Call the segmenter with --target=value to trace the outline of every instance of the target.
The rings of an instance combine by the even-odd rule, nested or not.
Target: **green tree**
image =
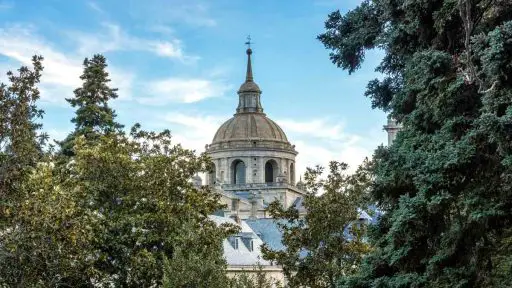
[[[37,85],[40,80],[42,68],[42,56],[34,56],[32,60],[33,70],[23,65],[18,71],[18,75],[7,71],[9,85],[0,82],[0,232],[5,228],[2,223],[14,208],[13,197],[17,197],[19,188],[31,167],[34,167],[42,155],[42,146],[47,138],[46,134],[38,132],[43,126],[35,121],[43,116],[43,111],[37,108],[36,103],[40,96]]]
[[[318,37],[328,49],[332,50],[331,59],[336,65],[352,73],[360,67],[366,50],[378,48],[386,53],[376,70],[384,74],[383,80],[374,80],[368,83],[366,95],[371,98],[373,107],[387,111],[400,122],[404,127],[391,147],[379,147],[375,153],[375,179],[371,189],[371,196],[385,213],[373,231],[371,239],[376,248],[366,260],[358,275],[341,282],[346,287],[512,287],[510,233],[512,214],[512,66],[512,7],[507,0],[372,0],[368,0],[344,15],[337,11],[330,14],[325,24],[326,32]]]
[[[135,125],[128,136],[115,121],[115,114],[107,105],[108,100],[116,97],[115,90],[108,88],[105,59],[97,54],[92,60],[85,60],[84,87],[75,90],[75,98],[68,101],[78,108],[74,122],[77,128],[62,145],[64,157],[51,151],[43,158],[39,156],[40,147],[34,140],[37,127],[32,118],[43,114],[32,105],[38,95],[36,87],[42,67],[35,57],[35,73],[23,67],[19,77],[11,77],[12,87],[2,86],[2,111],[15,111],[7,117],[2,114],[2,140],[7,142],[1,156],[14,158],[13,167],[23,167],[23,176],[7,191],[16,193],[17,198],[2,198],[2,211],[10,217],[2,217],[3,225],[0,231],[0,287],[153,287],[157,286],[186,287],[226,287],[230,283],[224,272],[226,265],[222,251],[222,240],[237,230],[229,225],[218,226],[207,217],[220,208],[219,195],[205,187],[197,188],[191,182],[193,175],[210,170],[211,162],[205,154],[200,155],[171,143],[170,131],[160,133],[140,131],[140,125]],[[27,130],[18,131],[14,124]]]
[[[364,207],[366,193],[370,183],[370,174],[368,169],[372,163],[367,161],[352,175],[346,175],[347,164],[332,161],[329,167],[329,174],[325,180],[320,178],[324,169],[318,166],[314,169],[308,168],[305,177],[305,186],[308,193],[304,198],[305,215],[300,215],[298,210],[294,207],[285,209],[276,201],[269,206],[269,211],[283,231],[283,243],[286,247],[284,251],[274,251],[265,246],[263,248],[264,258],[273,261],[282,266],[291,287],[335,287],[339,278],[345,275],[353,274],[359,266],[363,255],[369,252],[370,247],[364,239],[365,223],[355,223],[358,219],[358,208]]]
[[[115,133],[119,132],[124,126],[115,121],[116,114],[113,109],[109,107],[108,102],[118,97],[117,92],[117,88],[109,88],[110,81],[105,57],[99,54],[95,54],[91,59],[86,58],[83,63],[84,69],[83,74],[79,77],[83,82],[82,86],[74,90],[74,97],[66,100],[73,108],[77,108],[75,117],[70,121],[75,124],[75,129],[65,140],[60,143],[63,155],[72,156],[73,152],[74,139],[79,135],[85,136],[88,141],[95,141],[100,134]]]
[[[13,217],[17,227],[3,234],[0,259],[4,266],[0,273],[0,282],[10,287],[51,287],[62,286],[85,287],[99,286],[130,287],[152,287],[172,283],[172,287],[226,287],[225,262],[222,256],[222,240],[235,231],[234,227],[224,225],[219,227],[207,217],[220,207],[218,196],[205,187],[197,189],[189,180],[197,173],[207,171],[210,163],[206,155],[196,156],[193,151],[171,144],[169,131],[158,133],[140,131],[136,125],[130,135],[116,134],[100,135],[95,142],[87,141],[84,136],[76,138],[73,160],[67,164],[65,169],[53,164],[58,155],[38,165],[22,188],[25,196]]]

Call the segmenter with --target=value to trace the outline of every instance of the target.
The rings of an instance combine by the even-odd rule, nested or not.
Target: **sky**
[[[363,95],[367,82],[380,76],[374,70],[382,57],[382,51],[370,51],[362,68],[351,75],[331,63],[328,52],[316,38],[324,29],[324,23],[329,13],[338,9],[344,13],[356,7],[361,0],[301,0],[287,1],[265,0],[94,0],[0,0],[0,81],[6,82],[5,72],[30,64],[31,55],[38,54],[45,56],[43,76],[40,84],[41,98],[38,104],[46,113],[41,123],[53,139],[63,139],[73,128],[72,119],[74,111],[64,99],[73,96],[73,90],[81,85],[80,75],[84,58],[100,52],[107,58],[112,87],[118,88],[119,98],[111,103],[118,116],[118,121],[128,128],[139,122],[145,130],[171,129],[175,142],[201,153],[206,143],[210,143],[218,127],[234,114],[238,101],[237,90],[244,80],[246,67],[245,41],[248,34],[252,39],[254,77],[263,92],[261,98],[265,113],[282,127],[291,143],[295,145],[299,153],[296,160],[298,173],[304,172],[306,167],[325,166],[332,160],[347,162],[353,171],[365,157],[370,157],[377,146],[386,142],[386,134],[382,129],[387,116],[381,111],[371,109],[371,101]]]

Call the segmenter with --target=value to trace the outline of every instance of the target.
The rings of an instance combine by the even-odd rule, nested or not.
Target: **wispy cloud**
[[[38,35],[34,27],[17,25],[4,28],[0,28],[0,38],[4,40],[0,42],[0,54],[24,65],[31,65],[31,57],[35,54],[43,55],[45,59],[43,65],[45,68],[40,87],[41,91],[41,99],[46,102],[57,104],[65,104],[64,99],[72,96],[72,91],[81,85],[81,81],[79,78],[83,69],[81,63],[82,59],[73,53],[68,53],[61,51],[44,38]],[[135,76],[130,72],[110,66],[109,71],[116,71],[112,74],[112,85],[119,88],[119,95],[129,95],[131,88],[131,80]]]
[[[327,167],[328,163],[333,160],[345,162],[349,165],[349,171],[352,172],[361,164],[365,157],[370,157],[375,147],[380,144],[384,138],[384,134],[377,130],[373,131],[365,131],[357,134],[346,132],[344,122],[338,121],[328,117],[319,117],[321,118],[301,119],[281,119],[276,121],[283,129],[287,134],[288,138],[295,144],[299,154],[297,158],[297,172],[304,173],[306,167],[312,167],[316,165]]]
[[[117,24],[104,22],[102,25],[103,29],[98,33],[87,33],[80,31],[70,31],[66,33],[73,39],[76,39],[78,50],[81,54],[88,55],[95,53],[104,53],[114,51],[139,51],[152,53],[158,56],[180,61],[184,63],[191,63],[197,61],[200,57],[186,54],[184,50],[182,41],[178,39],[173,39],[169,41],[165,41],[156,39],[147,39],[134,36],[127,33]]]
[[[186,113],[174,111],[175,112],[170,112],[161,117],[160,122],[164,124],[166,128],[170,127],[175,143],[179,143],[185,148],[194,150],[197,152],[204,152],[205,145],[211,142],[216,131],[225,120],[222,116],[205,115],[197,112],[190,112]]]
[[[280,124],[286,131],[290,131],[297,134],[301,135],[305,135],[310,137],[321,138],[329,140],[335,140],[356,141],[359,139],[351,135],[347,135],[343,130],[345,125],[341,122],[336,122],[330,121],[326,118],[318,118],[316,119],[312,119],[308,121],[299,121],[291,119],[285,119],[277,120]]]
[[[200,101],[209,98],[223,96],[225,92],[231,88],[230,86],[219,81],[203,79],[173,78],[166,79],[154,81],[147,84],[146,89],[149,92],[150,96],[137,99],[141,104],[156,105],[160,105],[173,102],[192,103]]]

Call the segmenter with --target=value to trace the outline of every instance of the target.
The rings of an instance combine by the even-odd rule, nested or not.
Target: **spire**
[[[246,51],[247,57],[247,65],[246,78],[244,83],[240,87],[238,91],[239,97],[239,104],[237,108],[237,113],[262,113],[263,109],[261,105],[260,98],[261,91],[258,85],[254,81],[252,69],[252,63],[251,58],[252,52],[251,45],[252,43],[249,35],[247,38],[248,41],[245,43],[248,47]]]
[[[246,82],[253,82],[252,65],[251,60],[251,56],[252,52],[251,45],[252,44],[250,35],[248,35],[246,44],[248,48],[246,51],[246,53],[248,57],[247,63]]]
[[[252,67],[251,58],[252,50],[253,49],[249,48],[246,50],[247,56],[248,54],[246,78],[246,82],[253,82],[253,78]],[[246,42],[249,43],[251,42]]]

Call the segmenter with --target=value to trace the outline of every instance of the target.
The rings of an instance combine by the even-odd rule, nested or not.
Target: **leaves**
[[[366,161],[355,174],[349,176],[344,173],[348,166],[344,163],[330,162],[329,173],[326,179],[320,179],[324,169],[318,166],[314,169],[308,168],[305,177],[305,186],[309,192],[304,198],[304,205],[307,214],[300,216],[295,206],[285,210],[277,201],[268,206],[270,214],[276,218],[283,233],[283,243],[286,247],[284,251],[274,251],[264,246],[262,250],[266,259],[273,261],[282,266],[291,287],[334,287],[340,277],[352,274],[357,270],[363,256],[371,250],[364,238],[366,229],[365,224],[357,222],[358,216],[358,208],[365,207],[367,197],[367,190],[371,181],[370,171],[371,163]]]
[[[400,122],[404,127],[391,147],[377,149],[374,158],[375,179],[371,189],[371,197],[385,213],[371,233],[375,249],[366,259],[358,275],[344,279],[340,285],[347,287],[496,287],[509,285],[512,278],[500,275],[510,259],[497,254],[510,254],[509,248],[502,249],[511,224],[511,170],[507,160],[512,156],[511,137],[511,109],[510,63],[512,59],[511,6],[504,1],[448,0],[426,1],[422,0],[402,1],[373,0],[363,2],[359,7],[343,16],[331,14],[320,40],[333,52],[338,65],[352,72],[362,64],[348,65],[355,58],[349,53],[380,47],[386,54],[377,70],[385,74],[384,79],[370,82],[365,95],[372,98],[372,105],[388,112]],[[369,27],[378,34],[371,34],[371,43],[353,41],[353,48],[343,43],[367,36]],[[362,15],[372,15],[367,28],[347,29],[343,27],[362,27]]]

